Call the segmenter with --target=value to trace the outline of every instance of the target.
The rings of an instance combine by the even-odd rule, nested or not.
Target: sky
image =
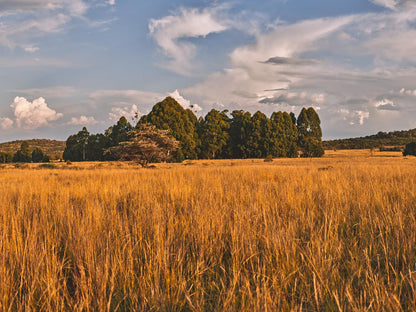
[[[299,112],[302,107],[314,107],[320,116],[324,139],[330,139],[363,136],[383,131],[402,130],[416,127],[416,0],[140,0],[0,0],[0,142],[20,139],[43,138],[63,140],[86,126],[91,133],[102,132],[123,116],[133,122],[135,114],[147,114],[154,104],[172,95],[183,107],[192,109],[198,117],[203,116],[211,109],[261,111],[268,115],[276,111]]]

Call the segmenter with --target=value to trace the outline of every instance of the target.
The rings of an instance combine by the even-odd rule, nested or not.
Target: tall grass
[[[351,163],[326,160],[330,165],[322,170],[322,161],[291,161],[253,164],[238,162],[233,165],[207,165],[173,166],[169,169],[141,169],[105,168],[90,170],[0,169],[0,311],[279,311],[367,311],[416,310],[416,175],[414,159],[398,160]]]

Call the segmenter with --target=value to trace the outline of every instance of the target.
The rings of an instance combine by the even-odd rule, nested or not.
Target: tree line
[[[45,154],[41,148],[35,147],[31,152],[29,145],[27,141],[22,141],[20,148],[16,153],[6,152],[0,152],[0,163],[4,163],[21,162],[25,163],[32,162],[37,163],[46,162],[50,162],[49,156]]]
[[[68,137],[65,150],[63,155],[64,159],[74,161],[116,160],[120,157],[115,153],[106,152],[123,142],[131,140],[138,134],[136,130],[149,123],[159,130],[169,130],[169,134],[179,142],[179,147],[170,156],[173,161],[181,162],[186,159],[222,159],[231,158],[235,159],[277,157],[298,157],[298,150],[303,157],[321,157],[324,153],[319,116],[313,108],[303,108],[297,118],[293,113],[281,112],[275,112],[269,117],[259,111],[254,114],[240,110],[235,110],[230,113],[226,110],[220,111],[213,109],[207,113],[205,117],[197,118],[191,110],[185,109],[170,96],[153,106],[150,113],[141,117],[134,127],[125,117],[121,117],[116,124],[108,128],[104,133],[90,134],[86,127],[77,133]]]
[[[389,132],[385,132],[381,131],[376,134],[363,137],[352,138],[344,139],[340,139],[325,141],[323,143],[325,149],[363,149],[380,148],[380,150],[393,150],[400,151],[407,144],[414,141],[416,138],[416,129],[412,129],[408,130],[396,131]]]

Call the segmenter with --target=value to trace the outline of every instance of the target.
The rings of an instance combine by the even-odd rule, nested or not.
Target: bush
[[[56,166],[54,164],[48,163],[43,163],[45,164],[41,164],[37,167],[40,169],[56,169]]]
[[[411,155],[416,156],[416,142],[410,142],[412,143],[408,143],[405,147],[404,151],[403,152],[403,156],[406,156]]]

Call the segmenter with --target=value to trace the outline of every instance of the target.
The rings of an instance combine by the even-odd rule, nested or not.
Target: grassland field
[[[275,159],[272,163],[261,160],[212,160],[186,161],[181,164],[157,164],[147,170],[128,162],[89,163],[53,163],[46,167],[38,164],[0,165],[0,311],[416,311],[416,157],[402,157],[399,152],[355,151],[329,151],[320,159]]]

